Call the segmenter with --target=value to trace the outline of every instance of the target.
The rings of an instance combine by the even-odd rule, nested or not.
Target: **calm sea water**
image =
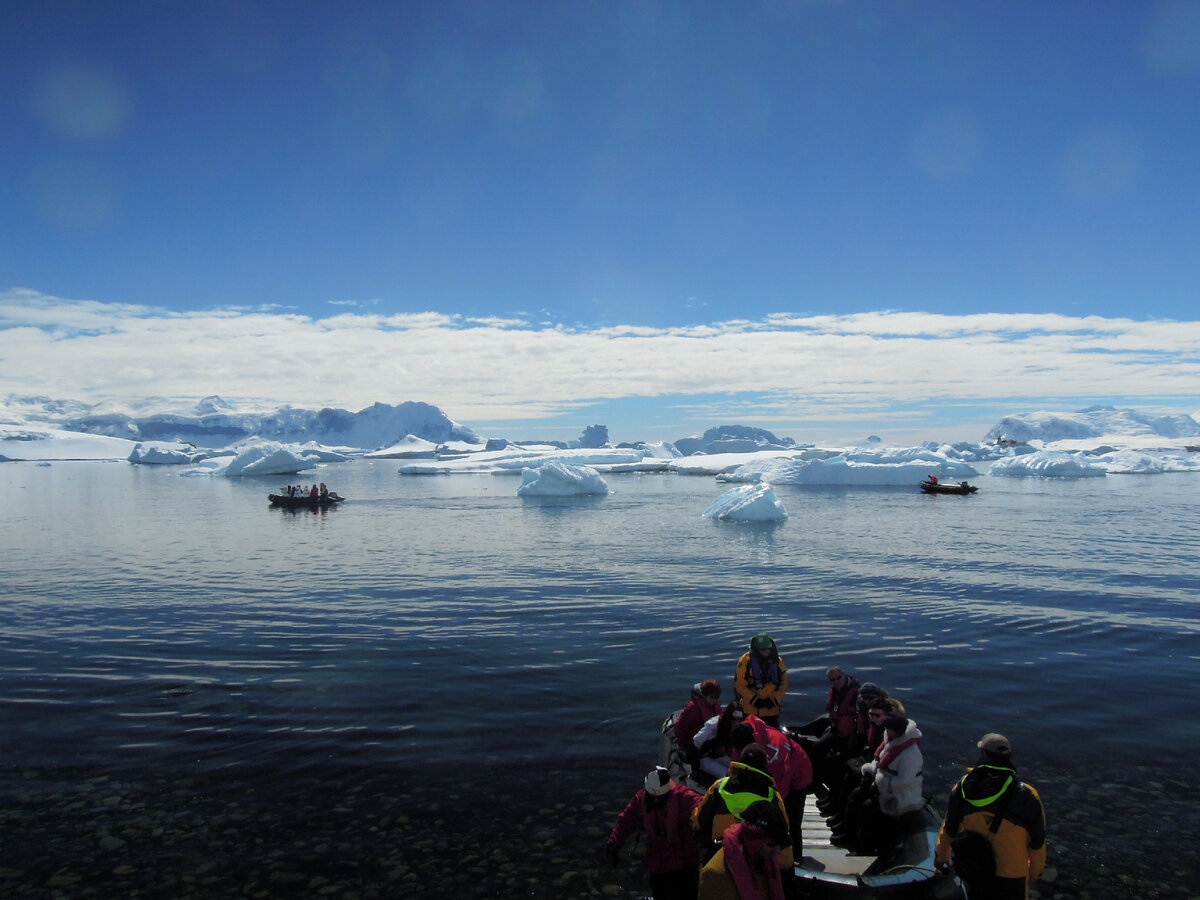
[[[519,479],[502,476],[399,477],[396,463],[363,461],[321,469],[319,477],[351,501],[327,513],[273,511],[265,498],[283,479],[184,478],[167,469],[112,463],[5,464],[0,471],[5,517],[0,622],[0,896],[56,896],[638,896],[644,869],[635,859],[612,871],[599,850],[614,817],[655,761],[659,723],[706,676],[731,684],[735,661],[754,632],[774,634],[792,675],[783,719],[798,723],[821,713],[825,667],[835,662],[899,695],[925,732],[926,791],[943,797],[985,731],[1003,731],[1015,744],[1019,770],[1045,797],[1056,881],[1038,887],[1038,897],[1194,896],[1196,778],[1190,765],[1200,734],[1192,698],[1200,677],[1200,563],[1196,555],[1200,479],[1183,474],[1074,481],[982,479],[975,497],[926,497],[910,489],[777,488],[791,518],[768,525],[715,523],[699,515],[727,488],[707,477],[612,475],[606,499],[525,501],[516,496]]]

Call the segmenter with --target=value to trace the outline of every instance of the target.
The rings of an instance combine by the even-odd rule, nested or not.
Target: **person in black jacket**
[[[1020,781],[1012,762],[1011,744],[1003,735],[991,733],[984,736],[977,745],[981,752],[978,762],[952,789],[937,843],[936,860],[939,865],[952,863],[971,900],[1027,900],[1030,882],[1042,876],[1046,857],[1045,809],[1035,788]]]

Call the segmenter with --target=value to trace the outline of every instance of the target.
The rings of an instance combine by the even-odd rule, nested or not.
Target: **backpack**
[[[952,859],[955,872],[961,879],[969,882],[992,877],[996,875],[996,861],[990,838],[980,831],[964,830],[952,839],[951,844]],[[995,816],[993,824],[997,827],[1001,817]]]

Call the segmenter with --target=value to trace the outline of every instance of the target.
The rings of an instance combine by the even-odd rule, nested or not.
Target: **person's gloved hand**
[[[619,851],[617,845],[610,843],[606,843],[605,848],[605,854],[608,861],[614,868],[618,866],[619,860]]]

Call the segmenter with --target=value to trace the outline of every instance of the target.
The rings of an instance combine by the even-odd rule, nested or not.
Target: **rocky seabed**
[[[615,870],[604,861],[603,842],[628,797],[579,791],[551,797],[493,792],[482,782],[453,793],[364,775],[351,784],[295,783],[285,797],[276,783],[267,792],[256,783],[133,779],[27,770],[5,774],[0,819],[0,897],[15,898],[350,898],[448,896],[455,897],[636,898],[649,894],[641,844],[627,845]],[[1031,895],[1041,900],[1106,900],[1110,898],[1200,898],[1191,806],[1181,799],[1195,794],[1191,783],[1136,778],[1134,771],[1130,783],[1093,785],[1041,783],[1051,829],[1050,869]]]

